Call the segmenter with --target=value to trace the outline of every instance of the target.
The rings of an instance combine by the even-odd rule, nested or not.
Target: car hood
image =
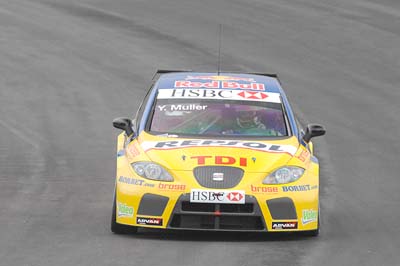
[[[142,150],[151,161],[158,163],[171,170],[190,171],[199,166],[228,166],[240,168],[247,172],[269,172],[287,163],[293,157],[297,150],[299,145],[297,138],[292,137],[281,140],[257,140],[213,139],[194,139],[163,137],[150,135],[146,133],[137,139]]]

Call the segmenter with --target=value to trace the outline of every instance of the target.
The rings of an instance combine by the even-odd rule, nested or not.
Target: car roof
[[[276,74],[255,73],[213,72],[199,72],[172,70],[158,70],[153,79],[152,89],[149,92],[147,98],[151,100],[146,102],[143,115],[146,119],[141,121],[137,132],[140,132],[145,129],[147,118],[151,112],[153,103],[159,91],[165,89],[176,89],[176,82],[185,82],[189,81],[196,82],[202,82],[203,86],[194,86],[200,84],[194,84],[193,88],[208,88],[205,84],[214,81],[219,81],[218,85],[223,89],[223,81],[232,82],[243,85],[245,87],[250,85],[250,90],[253,88],[251,84],[256,84],[257,91],[263,90],[261,91],[268,93],[276,93],[281,98],[282,103],[285,107],[285,111],[288,117],[291,130],[293,135],[299,137],[299,132],[297,128],[295,118],[285,93]],[[186,83],[181,83],[178,88],[187,89]],[[231,86],[236,84],[227,84]],[[245,90],[249,90],[247,87]]]
[[[223,82],[229,82],[228,86],[232,86],[232,90],[237,86],[241,86],[237,84],[259,84],[257,85],[252,85],[255,86],[256,90],[260,90],[261,87],[264,92],[269,92],[278,93],[284,95],[278,79],[276,75],[272,74],[255,74],[233,73],[223,72],[225,73],[205,72],[174,72],[170,73],[165,73],[160,75],[155,85],[155,90],[168,89],[175,88],[178,81],[182,83],[179,84],[186,84],[183,82],[191,82],[196,83],[201,82],[202,84],[207,83],[214,82],[211,88],[209,89],[215,88],[215,82],[219,82],[217,86],[221,86]],[[200,87],[198,86],[193,86],[193,88]],[[182,88],[187,86],[179,86]],[[209,88],[208,86],[203,88]],[[240,87],[236,88],[240,90]]]

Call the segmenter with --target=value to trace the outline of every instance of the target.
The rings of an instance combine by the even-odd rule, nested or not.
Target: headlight
[[[279,184],[290,183],[295,181],[299,179],[303,174],[305,170],[302,168],[294,166],[286,166],[278,169],[272,173],[263,180],[263,184]]]
[[[161,166],[155,163],[149,162],[136,162],[131,164],[135,172],[140,176],[148,179],[160,181],[173,181],[173,179],[171,175]]]

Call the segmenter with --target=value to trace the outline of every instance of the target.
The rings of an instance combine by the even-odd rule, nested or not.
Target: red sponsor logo
[[[160,190],[178,191],[184,191],[186,187],[186,185],[178,184],[173,184],[159,183],[159,186],[158,186]]]
[[[231,192],[227,194],[227,199],[234,202],[237,202],[242,200],[244,196],[241,193],[237,192]]]
[[[303,162],[304,162],[309,158],[310,154],[307,150],[303,150],[297,158]]]
[[[210,80],[229,81],[241,81],[254,82],[256,81],[252,78],[241,77],[223,76],[187,76],[186,80]]]
[[[251,83],[243,84],[235,82],[222,82],[222,88],[225,89],[237,89],[252,90],[265,91],[265,87],[264,84],[260,83]]]
[[[229,156],[192,156],[190,158],[192,159],[196,159],[198,165],[205,165],[207,160],[207,163],[212,163],[219,165],[231,165],[238,164],[243,167],[247,166],[247,158],[243,158],[243,157],[237,159],[233,157]]]
[[[267,93],[259,92],[243,91],[237,94],[243,98],[248,99],[264,99],[268,97]]]
[[[218,81],[204,82],[182,81],[175,81],[175,85],[174,83],[175,88],[198,88],[215,89],[219,88],[226,89],[237,89],[250,90],[265,91],[265,85],[261,83],[246,83],[244,84],[236,82],[230,81],[221,81],[223,82]]]
[[[220,83],[218,82],[220,81],[202,82],[183,81],[175,81],[175,85],[173,85],[177,88],[215,88],[219,88]]]
[[[128,155],[132,156],[130,157],[135,157],[139,155],[140,155],[140,153],[136,146],[133,144],[129,145],[128,145],[127,149]]]
[[[278,193],[278,187],[270,186],[265,186],[259,187],[251,185],[251,191],[257,193]]]

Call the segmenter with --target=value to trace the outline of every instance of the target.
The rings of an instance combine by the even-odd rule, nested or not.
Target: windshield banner
[[[277,103],[281,103],[280,93],[263,92],[259,91],[233,90],[227,89],[160,89],[157,98],[160,99],[215,99],[232,100],[259,101]]]
[[[226,147],[246,149],[275,153],[287,153],[293,156],[297,150],[297,148],[293,146],[289,145],[270,144],[261,142],[238,141],[234,140],[204,140],[194,139],[192,140],[161,141],[160,142],[154,141],[146,141],[141,144],[141,146],[146,152],[153,149],[160,150],[164,150],[179,149],[193,147]]]

